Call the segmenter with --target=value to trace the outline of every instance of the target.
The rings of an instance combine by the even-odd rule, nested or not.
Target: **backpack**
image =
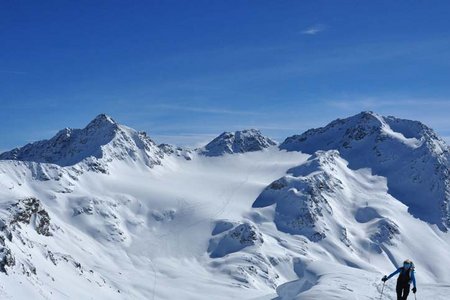
[[[401,270],[400,274],[398,278],[398,281],[403,283],[406,284],[411,284],[412,278],[412,274],[415,270],[415,267],[413,262],[411,262],[411,266],[407,272],[405,272],[404,267],[401,267],[402,271]]]

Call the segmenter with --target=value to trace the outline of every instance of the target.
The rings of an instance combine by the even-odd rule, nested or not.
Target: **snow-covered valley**
[[[108,116],[100,115],[83,129],[64,129],[53,138],[0,154],[0,299],[234,299],[379,299],[383,274],[390,273],[406,258],[412,259],[416,266],[419,299],[447,299],[450,292],[450,159],[449,148],[431,129],[420,123],[365,112],[347,119],[334,121],[325,127],[291,137],[279,145],[256,130],[222,134],[202,149],[186,149],[157,144],[145,134],[119,124]],[[395,281],[386,284],[384,299],[395,299]]]

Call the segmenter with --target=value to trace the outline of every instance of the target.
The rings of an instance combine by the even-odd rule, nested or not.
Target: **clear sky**
[[[99,1],[39,1],[1,0],[0,5],[0,152],[33,141],[50,137],[63,127],[82,128],[99,113],[107,113],[119,122],[139,130],[145,130],[158,142],[198,145],[223,131],[257,127],[265,134],[281,141],[286,137],[313,127],[321,126],[338,117],[346,117],[365,110],[419,120],[433,127],[445,139],[450,140],[450,1],[344,1],[265,1],[261,0],[157,1]]]

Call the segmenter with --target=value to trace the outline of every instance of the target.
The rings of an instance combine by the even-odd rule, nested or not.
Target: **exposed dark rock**
[[[245,223],[239,224],[233,227],[227,224],[234,224],[230,222],[221,224],[225,224],[225,228],[219,228],[220,233],[217,232],[217,225],[213,232],[213,233],[216,236],[210,240],[210,244],[208,250],[210,253],[210,257],[215,258],[222,257],[228,254],[236,252],[241,250],[247,247],[256,245],[260,245],[264,242],[261,234],[255,226],[249,223]],[[226,228],[230,228],[227,231]]]
[[[161,144],[157,146],[161,151],[167,155],[176,155],[176,156],[185,158],[187,160],[192,160],[192,156],[193,152],[191,149],[181,147],[177,147],[173,145],[167,144]]]
[[[0,247],[0,271],[7,274],[7,267],[11,267],[15,265],[15,259],[11,252],[11,250],[7,247],[3,245],[4,246]]]
[[[384,243],[388,244],[389,245],[393,245],[393,240],[395,236],[400,234],[400,231],[398,225],[391,220],[389,219],[380,219],[376,224],[377,228],[376,232],[371,235],[370,238],[375,244],[380,245]]]
[[[9,226],[20,226],[20,223],[29,224],[31,223],[34,227],[37,233],[47,236],[51,236],[50,227],[50,217],[46,210],[42,206],[39,200],[32,197],[30,198],[23,199],[12,205],[9,209],[11,212],[11,218],[9,222]]]

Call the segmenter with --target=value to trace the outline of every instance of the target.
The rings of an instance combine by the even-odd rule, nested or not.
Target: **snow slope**
[[[222,149],[215,155],[205,155],[202,149],[195,151],[164,145],[157,146],[145,135],[101,115],[94,120],[96,130],[75,130],[62,143],[55,138],[1,154],[0,169],[0,299],[233,299],[379,299],[382,275],[390,272],[406,258],[413,259],[417,267],[418,299],[447,299],[450,288],[450,238],[441,205],[447,203],[446,146],[427,128],[415,122],[382,117],[372,113],[364,113],[346,120],[335,121],[333,126],[305,133],[307,143],[299,136],[287,139],[280,147],[266,144],[269,139],[253,131],[250,141],[263,141],[258,146],[234,148],[227,138],[216,138],[212,149]],[[433,195],[428,212],[421,214],[413,206],[419,208],[422,195]],[[411,203],[399,196],[430,187],[434,183],[436,187],[427,193],[418,193]],[[394,299],[394,280],[387,283],[385,299]],[[380,167],[386,165],[403,170],[398,172]],[[356,127],[365,133],[347,134]],[[411,179],[419,173],[421,181]]]

